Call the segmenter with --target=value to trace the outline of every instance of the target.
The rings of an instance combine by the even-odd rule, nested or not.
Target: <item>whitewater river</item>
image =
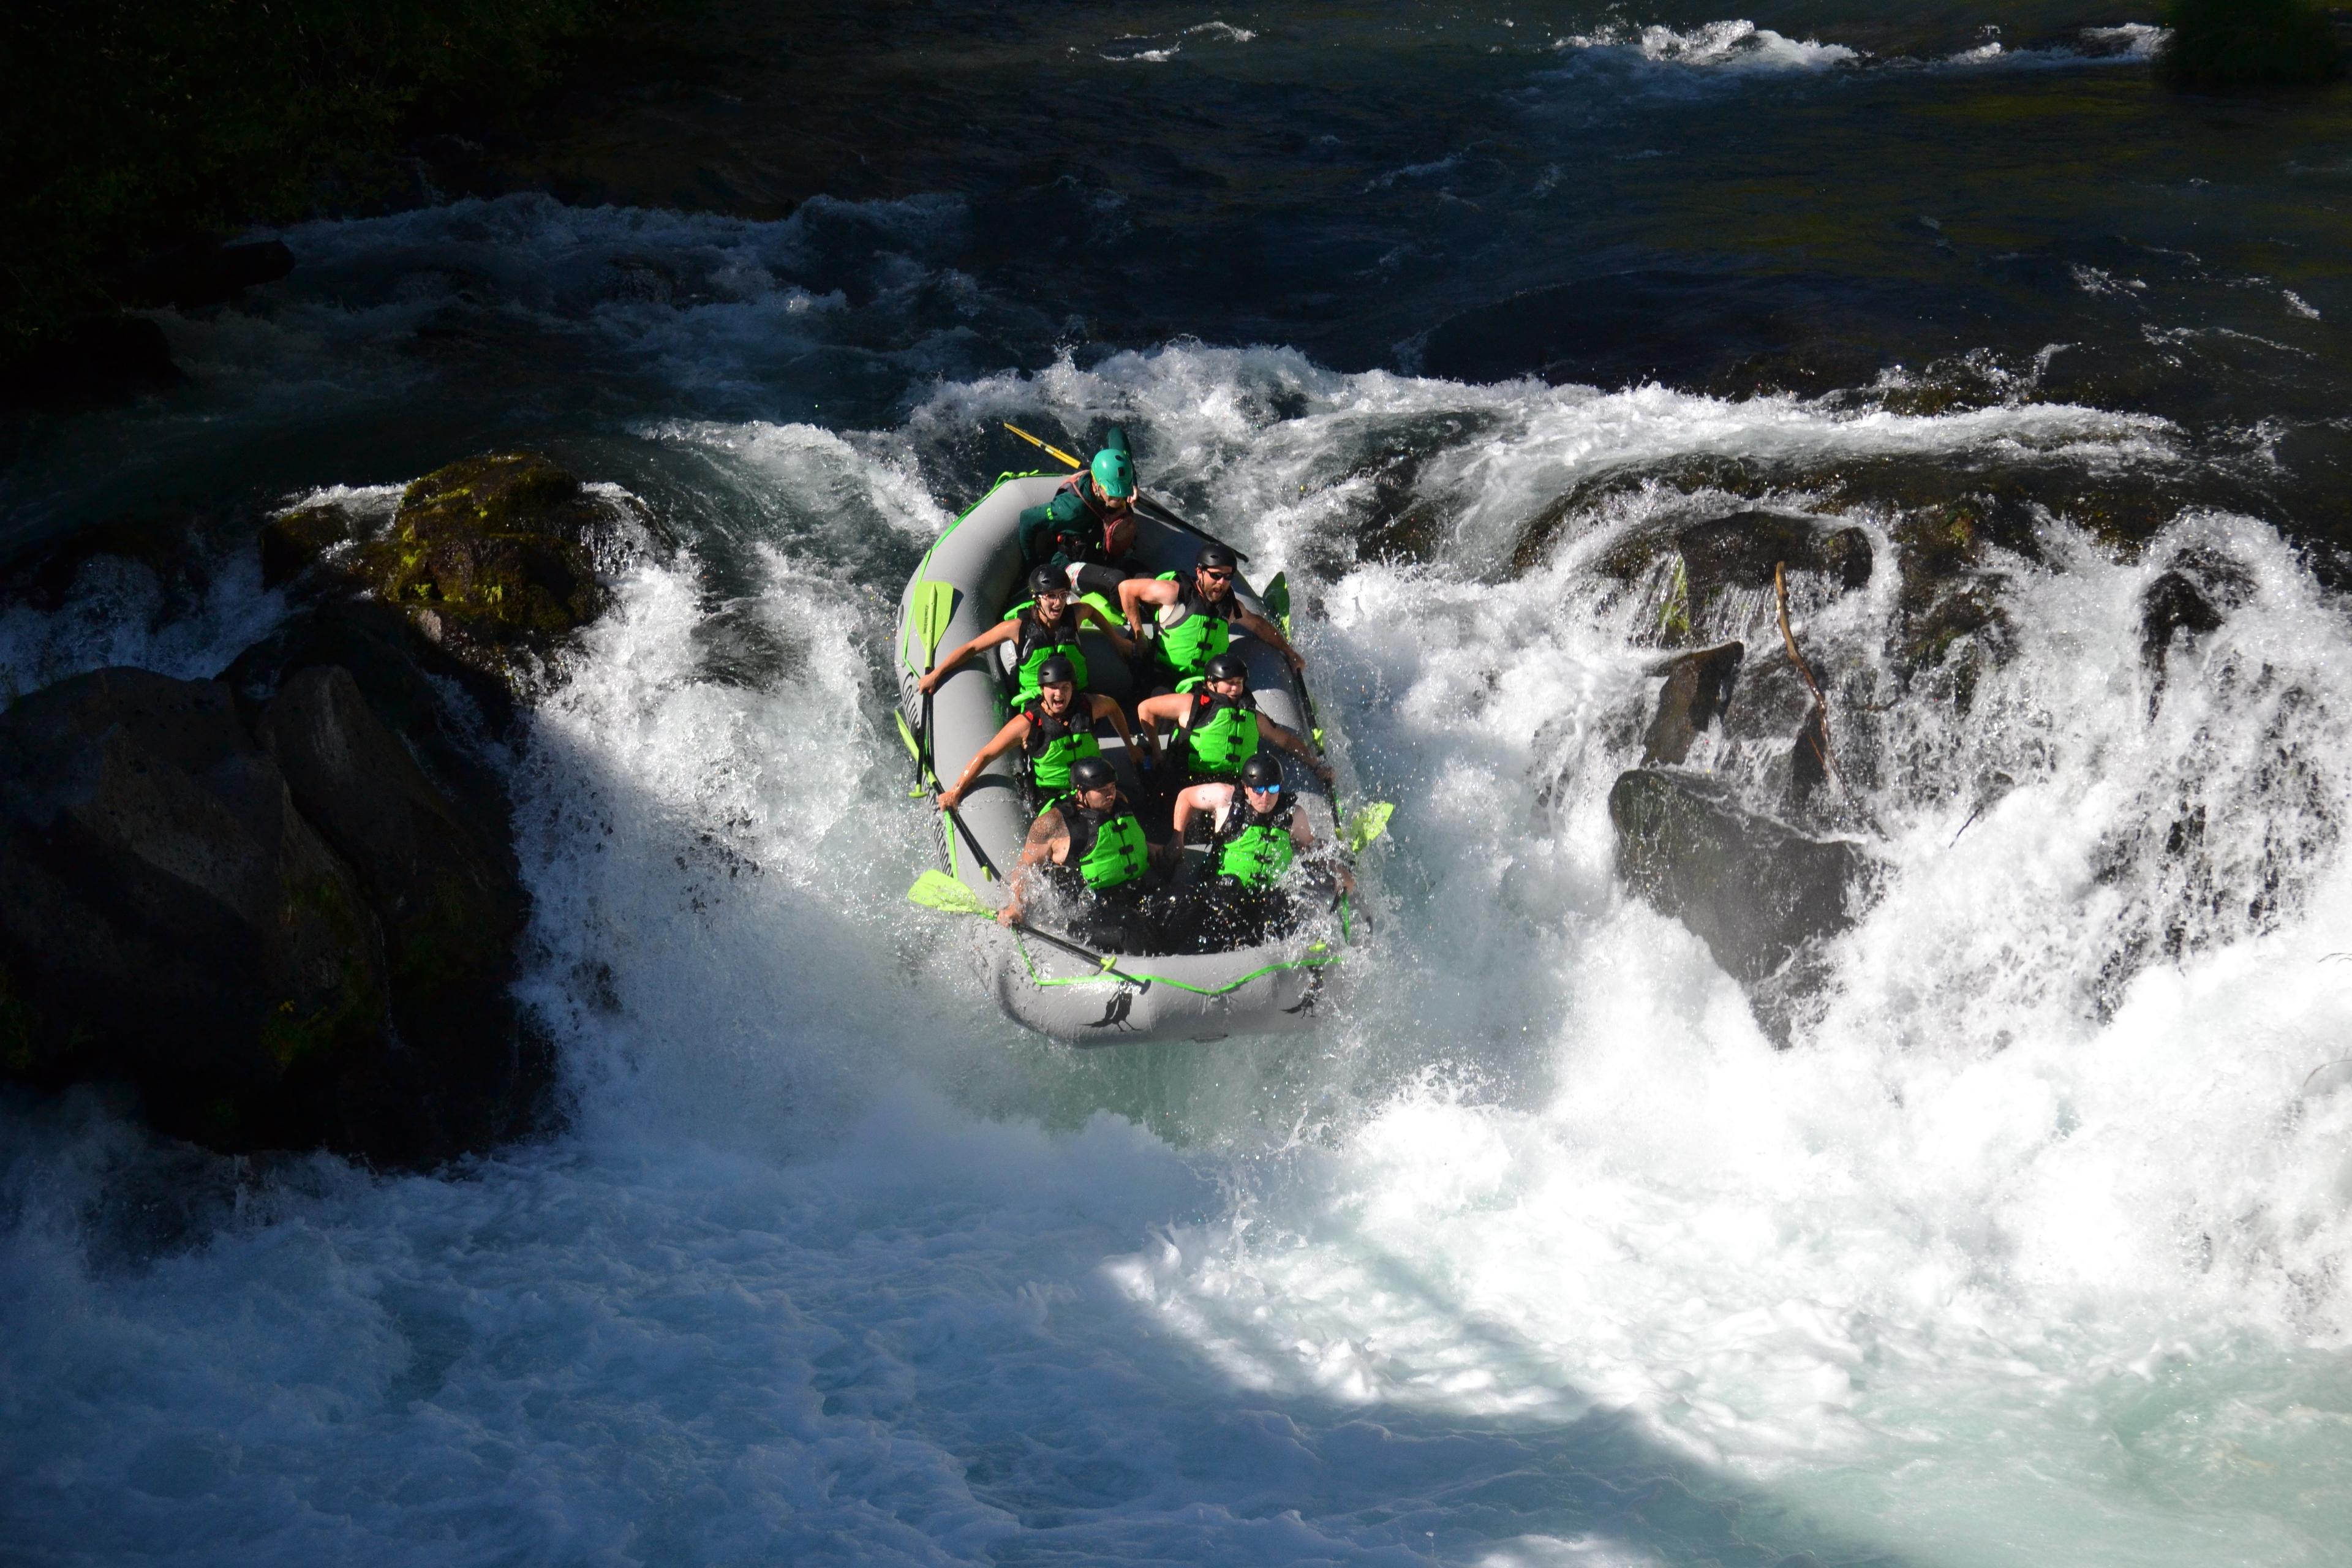
[[[289,230],[296,273],[231,307],[163,321],[191,381],[142,405],[16,428],[0,483],[0,543],[161,514],[207,542],[200,574],[98,563],[56,609],[0,612],[0,662],[16,689],[116,661],[205,677],[285,615],[249,545],[263,510],[324,488],[386,510],[416,473],[481,448],[526,444],[646,500],[683,543],[631,571],[515,762],[525,872],[538,900],[523,988],[561,1039],[569,1121],[551,1137],[431,1176],[376,1177],[322,1157],[241,1171],[151,1142],[100,1098],[0,1103],[0,1558],[27,1563],[1329,1563],[2128,1565],[2352,1563],[2352,621],[2344,595],[2352,125],[2345,97],[2184,104],[2150,83],[2148,8],[1792,5],[1755,15],[1400,5],[1087,8],[1036,20],[1051,103],[1127,106],[1055,134],[1072,163],[878,125],[872,186],[765,220],[517,195]],[[901,900],[929,840],[887,712],[882,649],[904,577],[949,520],[1023,454],[999,419],[1082,440],[1121,420],[1146,479],[1301,587],[1301,641],[1349,796],[1396,802],[1394,835],[1365,865],[1377,930],[1310,1036],[1074,1054],[1008,1026],[949,930]],[[1870,584],[1797,605],[1850,758],[1844,826],[1874,857],[1866,904],[1781,1052],[1697,939],[1622,890],[1605,806],[1654,700],[1657,583],[1596,570],[1625,539],[1762,504],[1842,516],[1874,542]],[[1923,518],[1967,521],[1993,618],[1919,669],[1896,656]],[[2227,617],[2159,668],[2142,658],[2140,595],[2180,552],[2230,563]],[[1703,742],[1691,759],[1771,810],[1787,734]],[[1778,660],[1769,598],[1747,595],[1699,627]],[[1019,109],[1002,80],[971,85],[982,121]]]

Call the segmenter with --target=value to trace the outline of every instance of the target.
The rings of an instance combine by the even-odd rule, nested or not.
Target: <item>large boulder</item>
[[[1759,1020],[1784,1046],[1788,1042],[1791,1003],[1810,973],[1805,957],[1850,924],[1867,858],[1859,845],[1846,840],[1813,838],[1737,805],[1716,780],[1676,771],[1644,768],[1621,774],[1609,797],[1620,875],[1631,889],[1660,911],[1676,918],[1705,942],[1717,962],[1758,1000]]]
[[[323,1147],[389,1163],[430,1163],[528,1129],[551,1074],[550,1050],[508,994],[516,941],[529,910],[507,846],[505,808],[478,820],[429,777],[404,741],[374,715],[350,670],[318,662],[289,670],[258,706],[224,681],[182,681],[138,669],[109,669],[69,679],[22,699],[0,721],[0,1067],[18,1079],[46,1086],[97,1079],[131,1084],[156,1128],[228,1151]]]
[[[227,688],[117,668],[72,678],[20,700],[0,718],[0,956],[13,1005],[12,1068],[37,1082],[120,1077],[140,1084],[155,1124],[226,1148],[287,1142],[289,1127],[384,1050],[387,986],[382,932],[353,872],[299,814],[278,769],[246,732]]]

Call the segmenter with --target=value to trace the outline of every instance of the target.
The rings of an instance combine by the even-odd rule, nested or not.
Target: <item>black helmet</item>
[[[1116,776],[1110,764],[1099,756],[1079,758],[1069,764],[1069,778],[1074,793],[1097,789],[1116,784]]]
[[[1049,565],[1040,565],[1032,572],[1029,578],[1029,589],[1033,595],[1051,592],[1068,593],[1071,587],[1065,572]]]
[[[1205,679],[1211,681],[1238,679],[1246,680],[1247,668],[1245,662],[1240,656],[1229,652],[1215,656],[1207,661],[1202,671]]]
[[[1262,790],[1278,786],[1282,779],[1281,765],[1272,757],[1262,752],[1253,754],[1245,760],[1241,768],[1240,780],[1244,786]]]
[[[1221,543],[1212,542],[1203,546],[1197,554],[1195,563],[1196,570],[1213,568],[1235,568],[1238,563],[1232,548]]]
[[[1075,667],[1070,659],[1061,655],[1052,655],[1044,659],[1038,667],[1037,681],[1040,688],[1064,683],[1077,684]]]

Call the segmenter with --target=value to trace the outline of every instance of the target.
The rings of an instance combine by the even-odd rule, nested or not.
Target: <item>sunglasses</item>
[[[1280,793],[1283,787],[1280,782],[1269,784],[1260,785],[1244,784],[1244,787],[1251,793],[1275,795]]]
[[[1231,570],[1221,570],[1202,569],[1198,575],[1208,581],[1227,582],[1232,581],[1235,574]]]

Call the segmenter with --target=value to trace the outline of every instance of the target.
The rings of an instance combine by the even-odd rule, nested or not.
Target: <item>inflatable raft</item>
[[[1306,1027],[1327,968],[1338,961],[1349,914],[1343,900],[1324,919],[1307,920],[1297,934],[1218,953],[1079,955],[1033,900],[1034,931],[1013,931],[975,917],[966,921],[984,982],[1011,1018],[1053,1038],[1087,1046],[1146,1040],[1213,1040],[1233,1036],[1293,1032]],[[908,584],[902,603],[896,659],[903,730],[926,791],[958,774],[1010,717],[1013,686],[1005,662],[985,656],[971,658],[941,683],[928,705],[917,689],[931,660],[917,607],[921,599],[953,595],[936,652],[950,652],[993,625],[1024,595],[1016,523],[1021,510],[1050,500],[1062,475],[1006,475],[936,542]],[[1017,752],[992,761],[970,786],[955,816],[933,811],[939,867],[988,910],[1001,909],[1033,816]],[[1231,649],[1245,658],[1257,706],[1271,719],[1302,735],[1312,732],[1306,694],[1286,658],[1235,626]],[[1155,573],[1191,569],[1202,539],[1139,513],[1136,555]],[[1338,842],[1332,805],[1319,779],[1278,750],[1299,820],[1325,845]],[[1090,688],[1133,706],[1133,674],[1109,641],[1091,630],[1083,635]],[[1101,749],[1131,795],[1139,792],[1135,767],[1115,735],[1098,730]],[[1243,605],[1264,616],[1268,607],[1244,580],[1234,584]],[[1195,847],[1180,878],[1196,871],[1203,852]]]

